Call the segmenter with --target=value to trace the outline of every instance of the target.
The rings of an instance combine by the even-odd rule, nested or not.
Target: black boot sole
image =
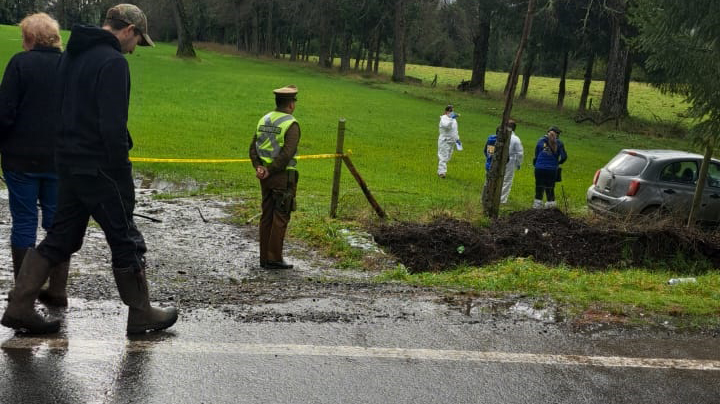
[[[278,263],[270,261],[271,262],[266,262],[264,266],[262,267],[265,269],[273,269],[277,270],[282,269],[293,269],[294,266],[292,264]]]
[[[29,324],[25,321],[11,317],[5,314],[0,322],[3,326],[14,329],[20,333],[29,334],[50,334],[58,332],[61,324],[59,320],[55,320],[38,324]]]
[[[169,319],[165,321],[159,322],[152,324],[148,324],[127,326],[126,331],[128,335],[139,334],[143,334],[147,332],[161,331],[170,327],[174,325],[178,318],[178,313],[176,310]]]

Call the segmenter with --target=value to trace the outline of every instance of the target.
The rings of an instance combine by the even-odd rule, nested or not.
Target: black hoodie
[[[57,48],[38,46],[29,51],[18,53],[10,60],[5,70],[0,88],[0,149],[2,153],[2,169],[19,172],[55,172],[53,159],[54,145],[60,133],[60,100],[58,90],[57,70],[62,51]]]
[[[66,51],[61,59],[60,72],[63,84],[62,122],[63,126],[61,138],[56,150],[56,161],[58,165],[110,169],[130,166],[128,151],[133,145],[127,128],[130,88],[130,77],[128,64],[122,53],[119,41],[112,33],[98,27],[75,25],[72,29]]]

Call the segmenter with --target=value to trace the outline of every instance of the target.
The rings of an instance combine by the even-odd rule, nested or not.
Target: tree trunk
[[[593,52],[588,57],[585,68],[584,80],[582,92],[580,97],[580,101],[578,111],[580,113],[585,113],[587,109],[587,102],[592,81],[592,75],[594,63],[595,55]]]
[[[478,34],[474,37],[473,65],[470,88],[485,92],[485,78],[487,66],[491,23],[489,14],[483,10],[483,1],[479,3],[479,17]]]
[[[513,104],[513,100],[523,52],[527,44],[528,39],[532,26],[532,22],[534,14],[535,0],[529,0],[521,38],[513,64],[508,79],[508,91],[506,97],[501,126],[495,146],[496,146],[490,169],[487,174],[486,186],[483,188],[482,201],[485,215],[490,218],[497,218],[498,216],[504,174],[509,148],[510,131],[508,131],[507,124],[510,118]]]
[[[318,65],[322,67],[328,67],[327,62],[328,56],[330,52],[330,40],[329,35],[322,35],[320,39],[320,48],[318,54]]]
[[[628,45],[624,40],[624,27],[626,23],[625,2],[622,2],[622,7],[621,14],[612,19],[611,24],[612,34],[611,47],[609,56],[604,89],[600,109],[604,117],[610,117],[618,119],[622,118],[628,115],[627,104],[627,87],[625,83],[628,70],[628,64],[630,61],[630,50]]]
[[[326,15],[322,15],[320,20],[319,35],[320,36],[318,58],[318,65],[325,68],[331,67],[332,45],[333,38],[331,33],[329,17]]]
[[[359,71],[361,61],[365,59],[364,58],[365,53],[366,43],[360,42],[358,44],[358,50],[356,54],[355,61],[354,69],[355,71]]]
[[[271,0],[267,2],[268,9],[267,12],[267,22],[265,42],[265,46],[264,53],[267,55],[272,55],[273,53],[273,6],[274,2]]]
[[[562,109],[564,104],[564,100],[566,93],[566,77],[568,65],[569,51],[565,51],[563,61],[562,71],[559,86],[557,102],[556,109]]]
[[[340,71],[345,72],[350,70],[351,49],[352,43],[352,35],[349,31],[345,35],[343,47],[343,53],[341,58]]]
[[[374,61],[373,71],[376,76],[379,72],[380,53],[381,45],[381,38],[379,34],[378,33],[375,46],[374,57]]]
[[[337,39],[335,35],[333,35],[330,40],[329,55],[326,65],[327,68],[332,68],[334,64],[334,57],[336,53],[336,50],[335,52],[336,47]]]
[[[529,87],[530,79],[532,75],[534,67],[534,63],[537,56],[536,50],[531,46],[527,57],[526,62],[523,67],[523,80],[518,99],[526,99]]]
[[[713,152],[714,148],[710,143],[707,143],[705,147],[705,153],[698,177],[692,205],[689,215],[687,225],[688,228],[694,228],[697,216],[702,200],[705,184],[707,180],[707,175]]]
[[[260,51],[259,22],[258,10],[253,7],[252,14],[251,30],[252,40],[252,47],[251,51],[256,55],[259,55]]]
[[[241,44],[242,39],[240,23],[238,19],[237,18],[235,22],[236,40],[236,48],[238,51],[241,50]]]
[[[67,0],[57,0],[56,7],[56,17],[61,29],[67,29],[67,23],[65,20],[65,1]]]
[[[380,38],[379,32],[380,28],[376,27],[373,33],[370,41],[368,47],[368,55],[366,69],[366,73],[370,74],[373,70],[373,61],[375,53],[375,50],[379,48]]]
[[[299,52],[299,60],[304,61],[306,61],[305,56],[305,55],[307,51],[307,39],[303,39],[302,43],[300,44],[301,46]]]
[[[291,50],[290,59],[288,59],[292,62],[297,61],[298,57],[298,41],[299,41],[296,37],[294,26],[291,30],[293,33],[290,40],[291,42]]]
[[[396,82],[403,82],[405,79],[405,68],[406,66],[405,51],[406,21],[405,16],[405,0],[395,0],[394,33],[393,62],[393,71],[392,80]]]
[[[628,112],[629,85],[630,85],[633,62],[632,59],[632,54],[630,54],[627,61],[626,66],[624,81],[623,104],[623,110]]]
[[[183,4],[182,0],[174,0],[174,14],[178,37],[178,43],[176,56],[183,57],[195,58],[196,54],[193,47],[191,34],[187,20],[184,4]]]

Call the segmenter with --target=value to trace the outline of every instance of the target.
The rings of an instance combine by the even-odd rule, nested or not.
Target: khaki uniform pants
[[[295,210],[295,197],[297,185],[297,173],[285,171],[261,182],[262,200],[262,213],[259,226],[260,250],[260,259],[262,263],[269,261],[283,261],[283,248],[286,231],[291,215],[291,211]],[[286,180],[290,176],[290,181]]]

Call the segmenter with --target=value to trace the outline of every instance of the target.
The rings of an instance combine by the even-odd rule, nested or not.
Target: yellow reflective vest
[[[288,129],[296,120],[292,115],[282,112],[276,111],[272,111],[261,118],[258,123],[256,133],[256,142],[255,144],[258,155],[263,162],[265,166],[271,164],[278,155],[284,144],[285,135]],[[295,155],[293,157],[288,164],[286,169],[291,170],[297,170]]]

